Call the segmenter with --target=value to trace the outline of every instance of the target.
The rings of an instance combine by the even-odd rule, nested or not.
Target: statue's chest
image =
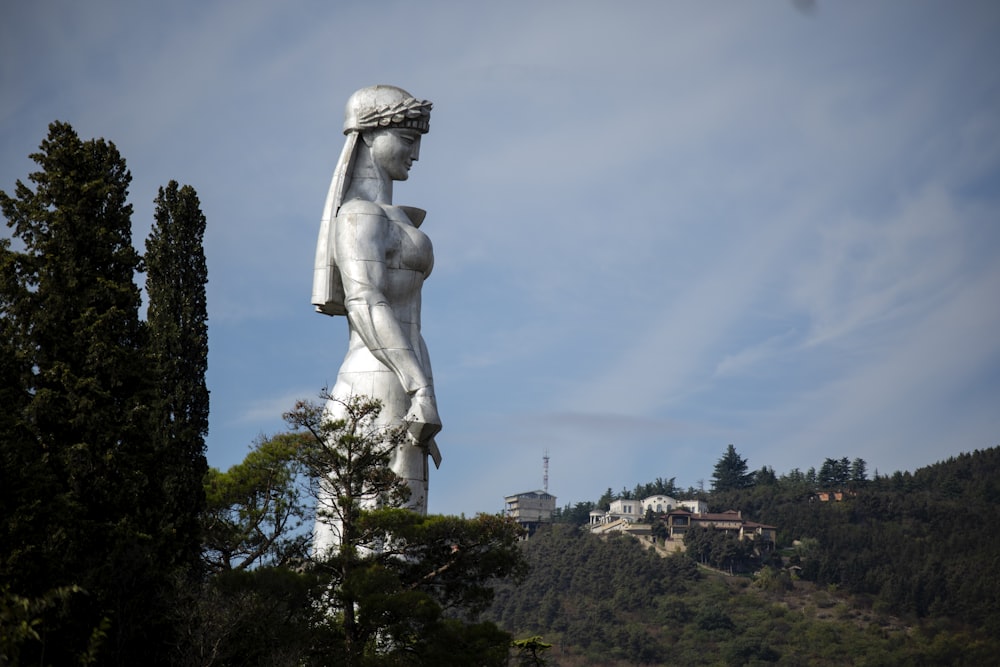
[[[422,273],[425,277],[429,274],[433,265],[433,249],[430,239],[406,220],[400,211],[398,215],[390,215],[389,238],[386,247],[386,263],[389,268],[406,269]]]

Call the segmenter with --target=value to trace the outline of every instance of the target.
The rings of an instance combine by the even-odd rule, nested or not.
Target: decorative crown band
[[[425,100],[416,100],[412,96],[397,103],[367,110],[358,113],[356,127],[351,129],[363,130],[381,128],[411,128],[423,133],[429,132],[429,120],[432,103]]]

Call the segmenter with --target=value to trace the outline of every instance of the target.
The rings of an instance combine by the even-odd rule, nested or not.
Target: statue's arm
[[[398,320],[385,294],[387,279],[386,259],[390,237],[389,222],[381,208],[375,204],[356,200],[345,205],[337,216],[335,236],[337,259],[344,287],[345,305],[351,325],[374,356],[395,374],[404,389],[411,397],[411,410],[415,428],[410,429],[419,442],[424,442],[441,429],[429,369],[425,370],[418,355],[426,352],[415,350],[411,337]]]

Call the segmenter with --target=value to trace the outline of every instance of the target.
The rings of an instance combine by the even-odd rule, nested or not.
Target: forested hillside
[[[867,595],[877,609],[915,618],[944,617],[989,629],[994,635],[1000,635],[1000,582],[994,574],[1000,561],[1000,535],[989,527],[1000,505],[1000,447],[961,456],[916,471],[878,478],[849,490],[843,502],[817,502],[809,491],[778,483],[718,494],[709,499],[712,508],[737,507],[753,519],[779,527],[779,546],[791,546],[793,540],[805,540],[802,577],[825,586],[833,585],[853,593]]]
[[[996,448],[966,455],[910,473],[900,473],[852,485],[841,502],[820,502],[810,486],[775,476],[767,483],[706,495],[712,512],[736,507],[752,520],[779,526],[778,556],[752,576],[730,577],[698,567],[687,554],[661,558],[632,537],[596,538],[584,527],[563,522],[541,531],[523,545],[532,571],[522,586],[501,585],[490,613],[499,626],[519,636],[540,635],[554,646],[547,654],[556,665],[706,664],[954,664],[989,665],[1000,650],[1000,587],[994,575],[1000,560],[1000,539],[987,525],[997,509],[1000,451]]]

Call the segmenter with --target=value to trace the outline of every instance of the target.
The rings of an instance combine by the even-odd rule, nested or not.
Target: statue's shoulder
[[[370,201],[362,199],[353,199],[343,203],[340,208],[337,214],[338,218],[361,215],[387,218],[387,214],[384,208],[380,205]]]

